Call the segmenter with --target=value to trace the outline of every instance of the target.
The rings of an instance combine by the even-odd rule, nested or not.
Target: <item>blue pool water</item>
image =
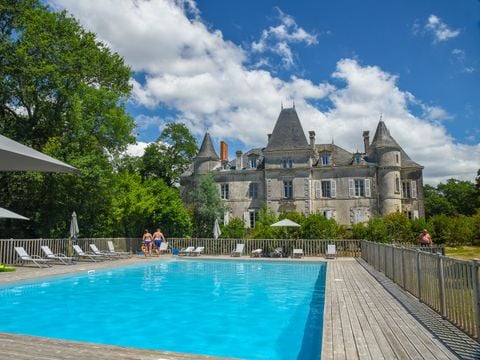
[[[169,260],[160,262],[49,279],[0,287],[0,331],[123,346],[252,359],[311,359],[320,358],[323,321],[326,265],[319,263],[294,263],[190,260]]]

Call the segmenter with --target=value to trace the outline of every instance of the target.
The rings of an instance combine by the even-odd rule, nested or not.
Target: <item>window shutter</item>
[[[417,193],[416,182],[417,181],[413,180],[411,182],[411,197],[413,198],[417,198]]]
[[[413,217],[414,219],[418,219],[419,217],[419,212],[418,210],[414,210],[413,213]]]
[[[349,195],[350,197],[354,197],[355,194],[354,189],[354,180],[352,179],[348,179],[349,189]]]
[[[336,198],[336,182],[335,180],[331,180],[331,196],[332,198]]]
[[[371,183],[370,179],[365,179],[365,197],[371,197],[371,196],[370,181]]]
[[[315,198],[321,198],[322,194],[321,193],[321,181],[315,181]]]
[[[243,216],[244,216],[244,224],[245,228],[250,228],[250,220],[249,213],[250,212],[246,211]]]
[[[229,221],[229,212],[228,210],[224,212],[224,225],[228,225]]]

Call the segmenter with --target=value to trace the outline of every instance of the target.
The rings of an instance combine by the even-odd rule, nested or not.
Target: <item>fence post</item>
[[[405,248],[403,247],[401,247],[401,257],[402,275],[402,287],[405,291],[406,289],[406,278],[405,261],[405,255],[404,257],[405,252]]]
[[[439,285],[440,305],[440,309],[441,315],[443,319],[446,319],[447,314],[446,313],[446,309],[445,288],[444,268],[443,263],[443,257],[441,253],[437,253],[437,257],[438,261],[437,260],[438,271]]]
[[[392,251],[392,270],[391,274],[392,276],[392,280],[395,284],[396,283],[395,278],[395,247],[392,243],[391,247]]]
[[[421,281],[421,270],[420,255],[420,251],[418,248],[416,251],[416,255],[417,281],[417,288],[419,301],[422,302]]]
[[[479,265],[480,263],[479,259],[474,259],[472,262],[472,276],[474,295],[475,316],[476,318],[476,330],[477,340],[480,340],[480,286]]]

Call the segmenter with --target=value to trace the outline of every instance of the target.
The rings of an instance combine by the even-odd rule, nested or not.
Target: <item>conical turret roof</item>
[[[219,157],[216,152],[213,146],[213,144],[210,136],[208,132],[206,132],[199,151],[196,157],[198,159],[204,159],[219,160]]]
[[[378,125],[372,142],[370,146],[370,150],[371,149],[386,147],[401,150],[400,146],[393,138],[389,132],[384,122],[380,120]]]
[[[282,109],[278,118],[271,136],[266,148],[265,151],[287,150],[296,149],[305,149],[309,147],[307,140],[295,108],[285,108],[287,109]]]

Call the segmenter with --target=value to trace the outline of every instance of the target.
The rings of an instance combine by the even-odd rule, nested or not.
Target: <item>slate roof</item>
[[[219,160],[219,157],[216,152],[213,146],[211,138],[208,132],[206,132],[199,151],[196,157],[198,159],[202,159]]]
[[[278,118],[271,136],[266,148],[265,151],[289,150],[294,149],[303,149],[310,148],[295,108],[286,108],[281,110],[280,114]]]
[[[337,166],[346,165],[351,165],[353,157],[353,154],[334,144],[316,144],[315,149],[320,156],[323,152],[327,152],[331,154],[331,162]],[[318,167],[318,162],[313,165]]]

